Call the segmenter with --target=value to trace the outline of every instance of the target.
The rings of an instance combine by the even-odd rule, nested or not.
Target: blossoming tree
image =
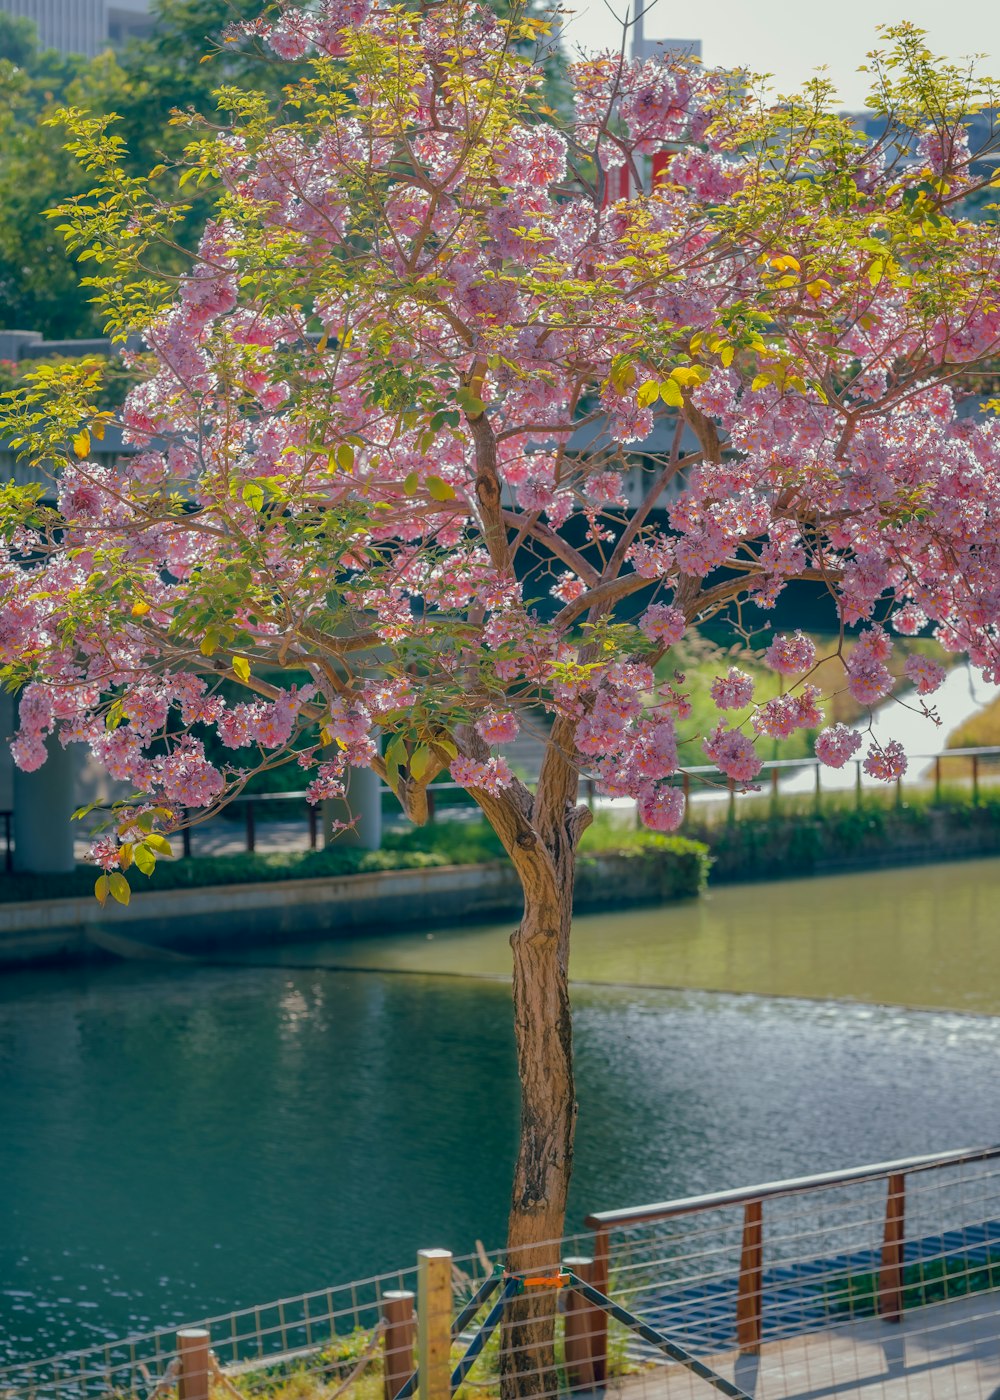
[[[506,20],[459,0],[400,7],[373,0],[323,0],[240,28],[303,68],[278,110],[254,92],[222,90],[223,125],[194,131],[182,169],[128,179],[113,126],[77,111],[67,118],[94,190],[61,212],[116,337],[143,337],[121,422],[135,453],[109,468],[90,459],[111,415],[94,407],[97,371],[89,362],[47,369],[6,405],[7,430],[56,490],[8,487],[0,497],[0,661],[21,698],[15,760],[28,770],[45,761],[47,739],[84,744],[132,793],[94,849],[99,897],[127,898],[130,871],[149,873],[187,809],[213,813],[261,767],[298,762],[314,800],[342,795],[349,768],[374,767],[416,823],[426,820],[428,784],[445,771],[470,791],[503,842],[524,887],[524,915],[512,939],[516,1038],[523,1101],[508,1243],[515,1268],[555,1262],[533,1246],[562,1235],[575,1117],[567,979],[575,853],[590,813],[576,801],[581,773],[636,803],[644,823],[669,832],[683,816],[677,774],[706,757],[739,786],[758,775],[757,739],[821,725],[813,643],[801,633],[773,636],[763,656],[784,687],[737,727],[726,716],[755,702],[753,679],[732,666],[711,685],[719,721],[697,749],[679,753],[675,724],[690,703],[668,659],[687,629],[738,606],[765,619],[781,593],[803,582],[829,590],[844,627],[860,627],[844,682],[865,707],[891,695],[891,634],[925,630],[1000,679],[1000,440],[992,420],[972,412],[976,367],[998,351],[997,225],[962,221],[960,201],[976,184],[961,117],[994,99],[987,86],[929,57],[917,30],[897,29],[871,67],[886,132],[874,141],[835,115],[823,81],[776,105],[754,98],[748,78],[730,79],[670,54],[633,64],[611,54],[571,65],[576,109],[566,123],[546,107],[531,44],[545,44],[544,24],[515,10]],[[166,276],[189,182],[218,190],[216,211],[182,278]],[[532,787],[515,777],[503,752],[524,724],[545,733],[544,762]],[[545,1328],[525,1314],[510,1360],[521,1390],[542,1385],[535,1347]],[[655,429],[664,443],[638,504],[625,502],[623,475]],[[834,725],[815,744],[822,761],[840,767],[862,744],[857,733]],[[867,771],[889,781],[906,766],[899,744],[870,744]],[[906,669],[917,705],[942,681],[940,666],[914,657]],[[211,761],[209,732],[232,757]]]

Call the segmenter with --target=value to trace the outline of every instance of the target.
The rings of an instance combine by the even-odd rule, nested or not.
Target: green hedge
[[[442,822],[430,826],[386,833],[384,848],[373,852],[338,845],[316,852],[247,853],[159,862],[150,881],[133,869],[128,876],[135,892],[311,878],[327,878],[394,870],[438,868],[449,865],[474,865],[505,858],[501,843],[487,823]],[[663,898],[681,898],[697,894],[704,885],[709,861],[707,848],[701,843],[684,838],[618,832],[619,842],[631,842],[621,855],[654,864]],[[78,866],[75,872],[58,875],[0,875],[0,902],[92,895],[97,872],[91,866]],[[581,872],[585,871],[594,849],[591,845],[581,857]],[[612,829],[608,845],[600,844],[599,849],[616,850]]]

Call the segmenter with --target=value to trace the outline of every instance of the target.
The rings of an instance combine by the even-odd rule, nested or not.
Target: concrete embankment
[[[391,871],[318,879],[300,879],[135,893],[128,908],[110,904],[103,909],[92,896],[0,903],[0,967],[55,962],[70,962],[105,956],[121,939],[159,951],[186,953],[222,952],[250,946],[332,938],[434,924],[518,916],[523,902],[515,873],[506,861],[479,865]],[[594,910],[696,895],[703,881],[704,862],[698,855],[674,856],[642,852],[623,854],[610,853],[582,859],[578,877],[576,908]]]

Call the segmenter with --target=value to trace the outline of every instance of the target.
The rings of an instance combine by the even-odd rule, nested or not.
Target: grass
[[[902,1305],[906,1309],[948,1301],[1000,1287],[1000,1253],[993,1251],[980,1263],[958,1257],[939,1259],[904,1266],[902,1273]],[[853,1317],[873,1316],[877,1313],[879,1280],[876,1272],[853,1276],[829,1298],[830,1304],[835,1312],[847,1312]]]
[[[373,1333],[363,1328],[337,1339],[329,1346],[308,1357],[276,1367],[245,1371],[232,1377],[238,1390],[250,1400],[326,1400],[351,1374],[370,1346]],[[500,1393],[500,1332],[499,1328],[485,1345],[466,1382],[455,1391],[453,1400],[472,1400],[476,1397],[498,1397]],[[343,1392],[350,1400],[383,1400],[383,1353],[379,1346],[366,1367]],[[608,1378],[626,1376],[641,1369],[627,1355],[628,1331],[610,1319],[608,1334]],[[556,1323],[555,1360],[561,1395],[569,1389],[565,1366],[563,1322],[560,1316]],[[467,1341],[453,1344],[450,1361],[453,1370],[467,1350]],[[212,1388],[212,1400],[232,1400],[232,1394],[220,1385]]]

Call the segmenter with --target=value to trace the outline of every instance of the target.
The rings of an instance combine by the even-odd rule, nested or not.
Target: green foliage
[[[1000,1287],[1000,1252],[990,1250],[981,1262],[956,1256],[905,1265],[902,1272],[902,1299],[904,1310],[944,1302]],[[828,1293],[828,1305],[836,1312],[847,1312],[853,1317],[876,1316],[878,1308],[879,1277],[875,1272],[852,1276],[839,1288]]]

